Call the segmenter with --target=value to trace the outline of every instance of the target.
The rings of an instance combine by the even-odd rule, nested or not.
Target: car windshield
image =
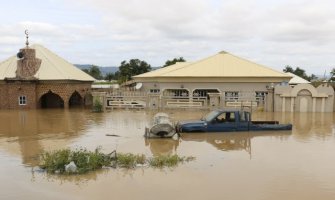
[[[207,121],[207,122],[210,121],[216,117],[219,113],[219,111],[213,111],[209,113],[200,120]]]

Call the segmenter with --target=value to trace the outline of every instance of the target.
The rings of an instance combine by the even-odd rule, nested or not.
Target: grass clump
[[[192,157],[181,157],[177,155],[166,155],[168,156],[162,155],[158,155],[160,156],[154,156],[153,158],[149,159],[149,165],[153,167],[160,168],[167,166],[165,167],[172,167],[176,166],[180,163],[188,162],[193,160],[196,158]]]
[[[109,156],[100,152],[100,148],[98,148],[92,152],[82,148],[74,150],[67,149],[59,150],[48,152],[43,153],[41,156],[39,167],[45,170],[50,173],[83,173],[94,170],[102,168],[104,166],[109,166],[112,160],[113,159]],[[75,172],[66,172],[65,165],[68,165],[72,160],[78,168]]]
[[[93,112],[103,112],[103,104],[99,99],[95,99],[93,106]]]
[[[117,156],[117,165],[121,167],[128,168],[132,168],[136,167],[137,164],[141,164],[142,165],[146,163],[146,156],[142,154],[138,154],[124,153],[118,153]]]
[[[40,157],[40,162],[39,167],[43,169],[49,173],[66,174],[80,174],[99,169],[103,167],[107,167],[134,168],[138,166],[148,166],[158,168],[168,167],[172,167],[176,166],[180,163],[188,162],[194,160],[194,157],[180,157],[177,155],[165,155],[155,156],[151,158],[147,158],[144,154],[120,153],[113,152],[109,154],[105,154],[100,152],[100,148],[96,148],[95,151],[89,151],[84,148],[80,148],[75,150],[65,149],[48,152],[43,153]],[[72,161],[75,166],[75,170],[66,170],[66,165],[69,165]]]

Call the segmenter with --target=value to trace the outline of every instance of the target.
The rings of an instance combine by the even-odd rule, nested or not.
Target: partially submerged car
[[[207,114],[206,116],[199,120],[195,120],[183,121],[178,122],[176,126],[176,130],[178,133],[185,132],[223,132],[246,131],[252,131],[275,130],[292,130],[292,124],[281,124],[277,121],[251,121],[251,113],[247,111],[239,110],[214,110]]]

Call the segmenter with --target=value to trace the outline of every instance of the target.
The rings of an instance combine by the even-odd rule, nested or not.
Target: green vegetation
[[[312,74],[311,76],[308,76],[305,71],[305,70],[298,67],[295,68],[297,69],[293,69],[291,66],[287,65],[283,70],[285,72],[289,72],[294,74],[306,80],[311,81],[315,80],[317,79],[316,75]]]
[[[182,163],[187,162],[195,160],[195,157],[180,157],[177,155],[170,155],[166,156],[160,155],[161,156],[156,156],[150,159],[149,160],[149,165],[153,167],[160,168],[165,167],[163,166],[172,167],[176,166],[180,163]]]
[[[118,153],[117,156],[117,166],[127,168],[134,168],[138,164],[144,165],[146,162],[146,156],[142,154],[138,154],[124,153]]]
[[[120,83],[127,82],[125,81],[131,80],[131,77],[136,75],[148,72],[151,70],[151,67],[147,62],[139,60],[140,59],[130,59],[129,62],[125,61],[122,61],[120,67],[119,65],[119,70],[117,73],[118,78]]]
[[[73,173],[65,171],[65,165],[69,164],[72,160],[76,164],[77,168],[76,173],[83,173],[94,170],[102,168],[104,166],[109,166],[113,158],[108,155],[101,153],[99,148],[92,152],[82,148],[74,150],[67,149],[52,151],[50,152],[46,152],[41,155],[41,159],[40,168],[44,169],[50,173],[58,173],[62,174],[67,173]]]
[[[186,62],[186,60],[182,57],[178,57],[180,58],[175,58],[171,60],[167,60],[163,66],[161,67],[166,67],[177,63],[178,62]]]
[[[99,148],[92,152],[82,148],[74,150],[66,149],[47,152],[43,153],[40,158],[40,162],[39,167],[45,170],[49,173],[70,174],[80,174],[99,169],[103,167],[114,167],[127,168],[129,169],[134,168],[139,165],[144,166],[149,166],[157,168],[170,167],[175,167],[180,163],[189,162],[195,160],[195,157],[180,157],[177,155],[164,155],[156,156],[149,158],[142,154],[122,153],[117,153],[115,152],[108,154],[101,153]],[[65,166],[74,161],[77,170],[72,171],[66,170]]]
[[[93,106],[93,112],[103,112],[103,106],[102,102],[98,99],[95,99]]]
[[[98,66],[94,65],[93,65],[88,69],[83,69],[81,70],[85,72],[94,78],[98,80],[102,79],[103,77],[101,72]]]

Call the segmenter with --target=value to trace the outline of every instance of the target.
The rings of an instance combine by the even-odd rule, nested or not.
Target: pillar
[[[162,105],[160,105],[160,94],[152,93],[153,94],[148,94],[148,96],[147,107],[151,109],[156,109],[162,107]]]
[[[274,88],[269,88],[268,91],[268,95],[267,93],[265,104],[266,104],[265,106],[265,110],[269,112],[274,112],[275,108],[274,110],[274,102],[275,104],[274,100],[275,102],[274,97]]]
[[[314,97],[312,97],[312,102],[313,106],[312,104],[313,108],[312,106],[312,112],[316,112],[316,98]]]
[[[321,112],[325,112],[325,99],[326,98],[322,97],[321,110]]]
[[[283,97],[282,102],[282,112],[285,112],[285,105],[286,107],[285,102],[285,97]]]
[[[294,112],[294,108],[295,98],[293,97],[291,97],[291,102],[290,111],[293,112]]]

